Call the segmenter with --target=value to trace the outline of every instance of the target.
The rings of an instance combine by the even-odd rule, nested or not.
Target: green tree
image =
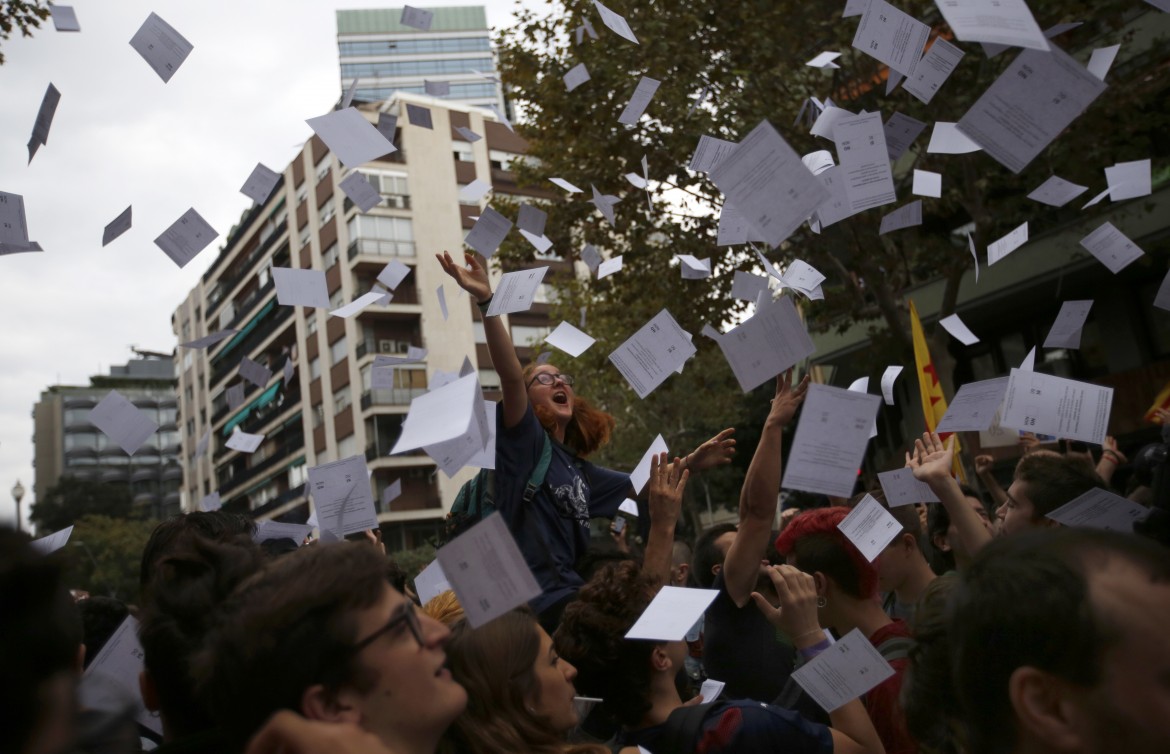
[[[139,592],[139,575],[142,552],[157,522],[150,520],[138,520],[90,514],[79,518],[76,522],[67,547],[69,551],[69,586],[87,591],[94,595],[108,596],[128,602],[136,602]]]
[[[40,532],[46,533],[60,530],[76,522],[85,515],[97,515],[118,518],[125,518],[131,515],[131,499],[128,486],[124,484],[111,484],[79,480],[71,476],[63,476],[46,493],[43,500],[36,501],[31,507],[30,520]]]
[[[24,37],[31,37],[34,30],[40,27],[41,22],[49,18],[50,11],[47,5],[38,0],[33,0],[29,2],[25,0],[0,0],[0,40],[7,40],[14,31],[18,30]],[[5,62],[4,54],[0,51],[0,65]]]

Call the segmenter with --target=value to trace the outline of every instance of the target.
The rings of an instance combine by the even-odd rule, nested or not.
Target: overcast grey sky
[[[10,39],[2,44],[6,60],[0,71],[0,190],[24,195],[30,235],[46,252],[0,257],[0,348],[5,364],[0,373],[0,522],[10,523],[16,513],[10,492],[18,478],[28,491],[23,506],[26,519],[33,487],[32,407],[45,387],[54,384],[88,384],[88,378],[132,357],[129,345],[166,352],[175,348],[169,317],[214,258],[228,231],[251,202],[237,191],[258,160],[280,172],[311,133],[304,120],[328,111],[339,96],[335,9],[371,5],[333,0],[73,1],[82,33],[57,33],[49,22],[30,39]],[[194,44],[194,50],[167,85],[127,43],[151,11],[156,13]],[[189,207],[193,206],[221,236],[181,271],[152,241]],[[26,146],[43,94],[51,81],[62,95],[48,140],[28,166]],[[514,0],[487,0],[483,2],[418,2],[420,6],[484,4],[493,29],[512,23]],[[102,230],[128,205],[133,205],[134,228],[103,249]],[[547,8],[544,2],[524,0],[527,7]]]

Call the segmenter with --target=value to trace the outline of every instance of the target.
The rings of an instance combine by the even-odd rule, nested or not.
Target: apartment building
[[[347,173],[315,135],[284,170],[283,178],[265,202],[244,213],[214,262],[171,319],[179,343],[230,327],[240,332],[200,352],[180,348],[178,369],[185,508],[194,509],[205,495],[218,490],[225,508],[251,513],[256,518],[304,522],[311,511],[304,486],[308,467],[364,453],[385,539],[392,550],[417,546],[433,535],[470,469],[449,480],[423,452],[389,456],[412,399],[425,392],[435,371],[457,372],[467,356],[477,365],[487,398],[498,398],[499,379],[489,367],[478,308],[442,271],[433,255],[444,250],[458,251],[482,203],[460,203],[459,190],[477,178],[491,183],[496,194],[545,195],[518,187],[509,166],[522,156],[527,144],[486,110],[418,95],[400,94],[388,102],[358,108],[373,123],[381,111],[399,114],[396,151],[359,169],[384,197],[380,205],[363,215],[337,186]],[[387,306],[371,306],[349,320],[329,315],[328,310],[278,305],[271,273],[273,266],[325,270],[333,309],[370,291],[379,272],[393,259],[412,268]],[[376,354],[403,354],[411,346],[427,348],[426,362],[397,369],[394,388],[371,389],[370,370]],[[531,311],[510,316],[508,323],[518,344],[541,341],[548,330],[547,288]],[[244,401],[233,409],[227,405],[226,389],[240,382],[236,367],[245,356],[274,370],[272,380],[262,389],[246,383]],[[223,447],[234,428],[266,435],[261,448],[249,456]],[[434,129],[411,126],[404,115],[406,102],[431,109]],[[381,507],[382,491],[401,479],[402,496]],[[551,274],[572,274],[572,263],[550,257]],[[484,137],[470,144],[454,128],[465,127]],[[444,318],[436,291],[443,285],[450,316]],[[282,371],[290,358],[295,372],[286,385]],[[208,451],[197,454],[199,440],[210,431]]]

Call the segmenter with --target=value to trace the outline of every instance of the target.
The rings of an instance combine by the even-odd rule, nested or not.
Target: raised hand
[[[730,463],[735,453],[736,440],[731,436],[735,433],[735,428],[727,428],[705,442],[697,448],[682,461],[688,469],[698,472]]]
[[[491,298],[492,292],[488,275],[486,268],[482,265],[476,255],[469,253],[464,253],[464,261],[466,266],[459,265],[454,261],[449,252],[445,251],[441,254],[436,254],[437,259],[445,272],[452,277],[459,286],[466,291],[478,302],[484,302]]]
[[[681,503],[690,472],[676,458],[674,464],[668,463],[667,454],[663,453],[651,456],[651,465],[649,485],[649,512],[652,526],[672,526],[676,524],[681,514]]]
[[[915,440],[915,452],[906,454],[906,466],[911,468],[916,479],[928,482],[951,477],[955,436],[950,436],[944,446],[937,433],[929,432],[923,434],[922,440]]]
[[[762,567],[774,585],[780,604],[779,608],[774,607],[758,592],[752,592],[751,596],[757,607],[770,623],[790,638],[798,648],[819,642],[824,639],[817,613],[817,596],[814,577],[792,566],[780,565]]]
[[[810,380],[809,375],[805,375],[795,387],[792,386],[792,369],[788,369],[782,376],[777,377],[776,389],[767,420],[785,426],[791,422],[797,409],[803,402],[806,396]]]
[[[982,454],[974,457],[974,462],[976,473],[979,475],[983,475],[991,472],[994,465],[994,457],[987,454]]]

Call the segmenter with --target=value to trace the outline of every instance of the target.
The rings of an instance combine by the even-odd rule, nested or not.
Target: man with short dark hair
[[[926,555],[926,535],[922,528],[921,518],[913,505],[888,507],[881,489],[868,493],[879,502],[901,526],[901,531],[882,551],[874,562],[877,574],[879,591],[885,594],[882,605],[883,609],[891,619],[911,621],[919,598],[936,576],[930,567]],[[855,507],[865,496],[859,495],[850,501],[850,507]]]
[[[998,510],[1000,533],[1011,534],[1029,528],[1057,525],[1046,515],[1095,488],[1109,488],[1092,467],[1079,459],[1048,452],[1034,452],[1021,458],[1016,467],[1012,484],[1005,493],[1005,500]]]

